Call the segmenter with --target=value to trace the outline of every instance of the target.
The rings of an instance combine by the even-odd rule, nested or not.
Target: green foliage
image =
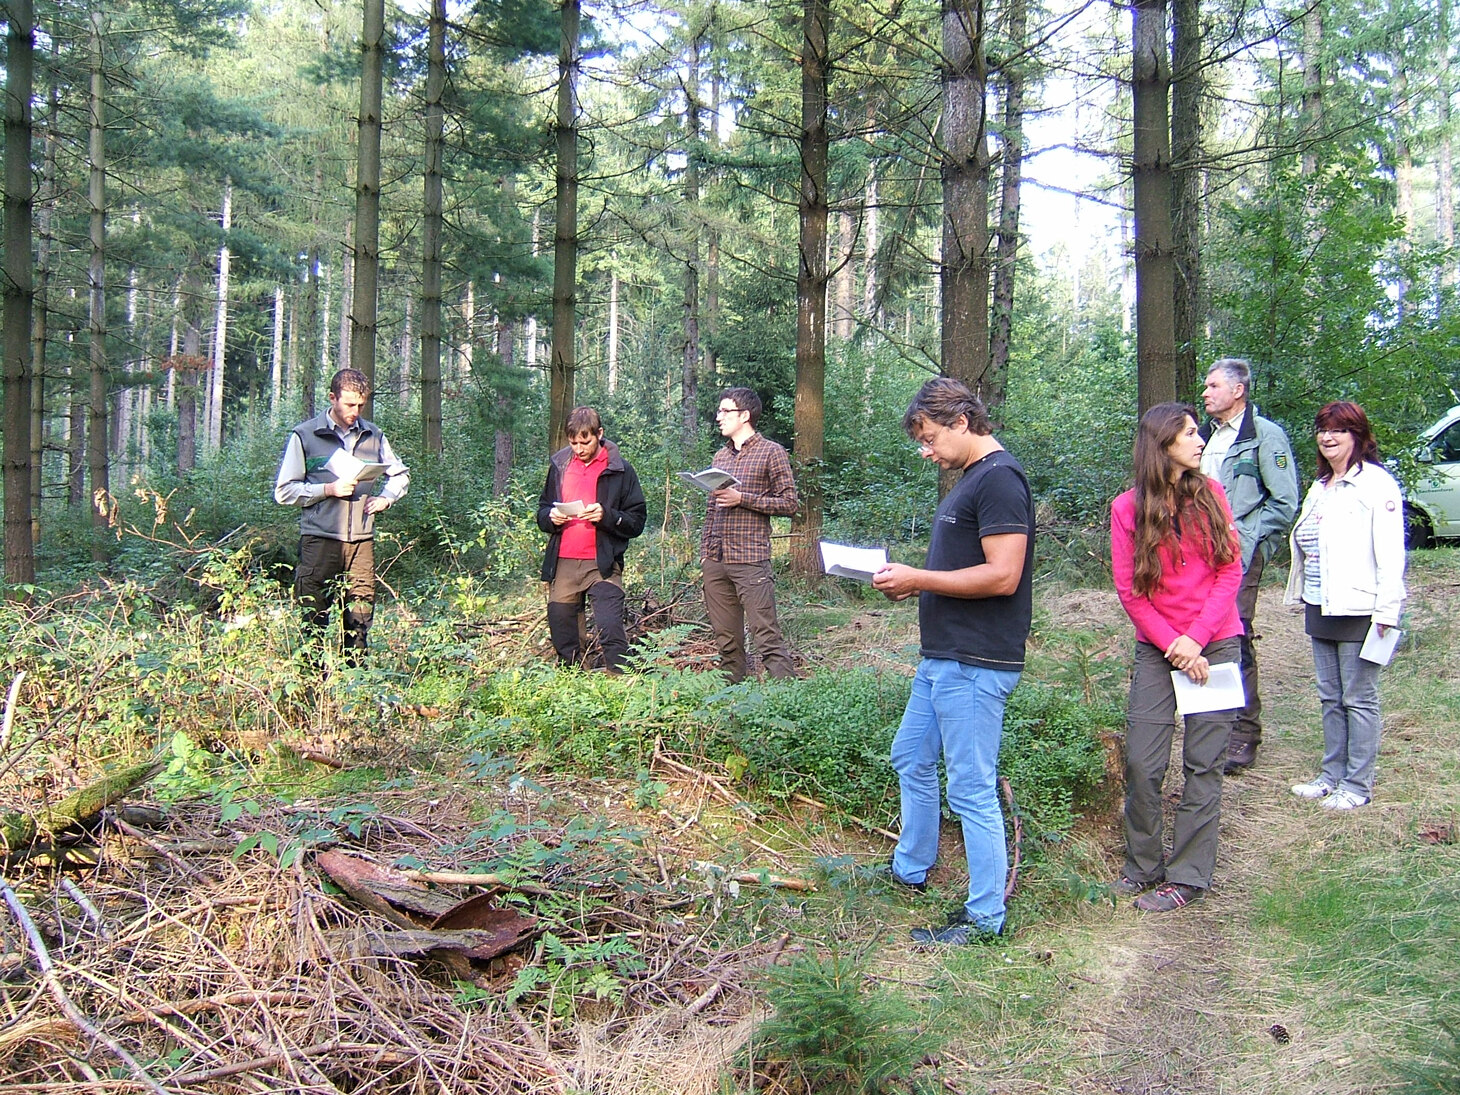
[[[903,996],[883,987],[868,988],[865,962],[835,951],[825,958],[812,954],[798,956],[788,965],[774,968],[768,976],[767,999],[775,1011],[757,1027],[750,1048],[753,1068],[801,1085],[805,1091],[839,1095],[874,1095],[911,1076],[926,1055],[936,1052],[940,1041],[920,1023],[919,1011]]]
[[[644,958],[627,938],[617,935],[571,944],[550,931],[542,936],[534,962],[520,969],[504,998],[509,1007],[525,1000],[541,1000],[557,1018],[569,1018],[584,1004],[589,1002],[619,1005],[624,1001],[625,980],[647,968]]]
[[[1000,770],[1014,789],[1017,808],[1034,836],[1046,841],[1055,840],[1068,833],[1078,818],[1077,807],[1092,797],[1104,776],[1104,752],[1099,732],[1124,726],[1124,712],[1113,704],[1087,701],[1052,688],[1026,682],[1017,687],[1006,708],[1005,731],[1000,754]]]
[[[1439,1029],[1418,1056],[1392,1062],[1391,1068],[1407,1081],[1399,1090],[1405,1095],[1460,1095],[1460,1019],[1453,1014],[1436,1014],[1435,1022]]]

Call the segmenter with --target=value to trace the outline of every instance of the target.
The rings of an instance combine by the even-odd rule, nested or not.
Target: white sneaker
[[[1368,804],[1371,799],[1344,789],[1339,789],[1329,794],[1321,804],[1324,808],[1334,810],[1351,810]]]
[[[1301,798],[1311,800],[1325,799],[1334,792],[1334,788],[1319,778],[1292,786],[1291,793]]]

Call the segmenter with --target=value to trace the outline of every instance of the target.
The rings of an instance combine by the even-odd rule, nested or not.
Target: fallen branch
[[[49,953],[27,910],[6,880],[0,878],[0,890],[8,907],[30,944],[41,970],[44,984],[70,1022],[89,1038],[102,1044],[124,1063],[137,1081],[157,1095],[169,1095],[124,1048],[87,1019],[65,993],[57,980]]]
[[[121,1021],[130,1024],[139,1024],[170,1016],[181,1017],[190,1016],[205,1012],[215,1012],[250,1004],[286,1005],[300,1002],[301,998],[298,992],[274,992],[258,990],[246,990],[205,998],[162,1003],[146,1008],[138,1008],[123,1015]]]
[[[661,739],[656,738],[655,746],[651,761],[651,770],[654,763],[659,763],[685,777],[704,782],[711,789],[724,801],[731,806],[748,811],[752,819],[757,815],[742,796],[738,796],[729,791],[719,780],[709,774],[673,759],[661,751]]]
[[[123,820],[113,812],[107,812],[106,821],[123,834],[141,842],[156,853],[171,862],[191,878],[201,881],[211,881],[207,875],[193,867],[168,847],[154,840],[145,833]]]
[[[1006,903],[1012,896],[1017,884],[1019,868],[1022,858],[1022,850],[1023,834],[1022,819],[1016,807],[1012,786],[1007,777],[1000,777],[999,783],[1004,794],[1010,816],[1013,821],[1014,836],[1013,851],[1008,872],[1004,896]]]
[[[778,876],[764,870],[729,873],[718,865],[706,862],[697,862],[692,865],[698,870],[718,875],[729,881],[747,885],[764,885],[801,892],[815,892],[816,884],[808,880],[785,876]]]
[[[339,1040],[332,1041],[299,1048],[288,1052],[282,1052],[238,1062],[201,1072],[188,1073],[172,1078],[170,1082],[179,1086],[188,1086],[281,1065],[293,1059],[306,1058],[334,1052],[344,1048]]]
[[[53,806],[46,807],[37,813],[11,812],[0,815],[0,849],[7,853],[12,853],[31,844],[39,834],[51,835],[88,820],[151,779],[163,768],[161,759],[153,759],[112,773],[67,796]]]
[[[26,675],[26,671],[20,670],[11,683],[8,690],[4,709],[3,720],[0,724],[0,755],[8,751],[12,731],[15,707],[20,686]]]
[[[877,826],[861,818],[838,809],[836,811],[841,817],[863,829],[883,836],[895,842],[900,840],[899,834],[882,827]],[[828,805],[803,794],[793,793],[790,798],[794,801],[823,810],[832,810]]]
[[[550,888],[528,883],[515,881],[505,876],[489,873],[409,870],[399,872],[409,880],[436,884],[438,885],[498,887],[508,890],[538,895],[550,895],[555,892]]]

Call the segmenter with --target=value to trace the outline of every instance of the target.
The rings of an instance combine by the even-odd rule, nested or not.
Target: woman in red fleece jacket
[[[1136,908],[1160,913],[1184,906],[1210,888],[1216,855],[1223,767],[1234,711],[1187,715],[1183,743],[1184,788],[1174,823],[1170,856],[1163,856],[1161,787],[1170,757],[1176,707],[1172,671],[1183,672],[1196,683],[1206,683],[1211,665],[1239,661],[1242,627],[1234,600],[1242,575],[1241,556],[1232,516],[1221,484],[1198,471],[1203,448],[1194,407],[1171,402],[1151,408],[1141,419],[1134,448],[1134,488],[1114,500],[1111,513],[1111,550],[1116,591],[1136,630],[1136,651],[1129,698],[1126,747],[1125,864],[1114,890],[1137,895]]]

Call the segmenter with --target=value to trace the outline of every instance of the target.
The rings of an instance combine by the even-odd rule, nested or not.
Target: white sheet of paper
[[[870,583],[875,573],[889,563],[885,548],[860,548],[824,541],[819,542],[824,570],[828,575],[842,576]]]
[[[1245,695],[1238,663],[1218,663],[1210,666],[1209,678],[1205,685],[1196,685],[1183,671],[1172,671],[1171,675],[1175,688],[1177,711],[1182,715],[1239,709],[1245,705]]]
[[[1361,659],[1381,666],[1388,665],[1398,644],[1403,635],[1403,631],[1396,627],[1389,627],[1384,635],[1380,636],[1376,625],[1371,623],[1359,655]]]
[[[572,500],[570,501],[560,501],[556,502],[553,508],[562,514],[568,517],[576,517],[580,515],[586,510],[586,504],[579,500]]]

